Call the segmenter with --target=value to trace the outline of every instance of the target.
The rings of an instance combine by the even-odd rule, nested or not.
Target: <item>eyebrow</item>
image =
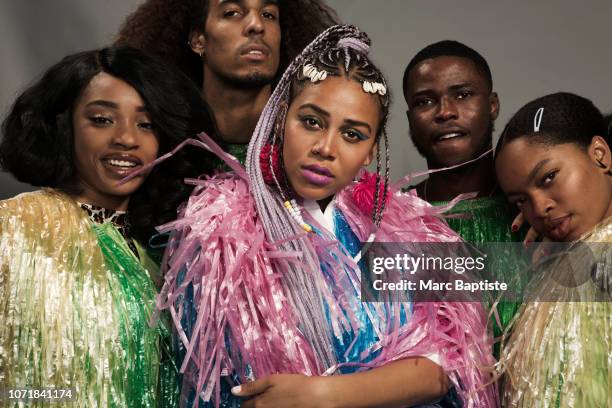
[[[371,127],[367,123],[350,119],[345,119],[345,123],[346,123],[352,126],[359,126],[366,127],[371,134],[372,130]]]
[[[527,178],[527,184],[530,184],[541,169],[544,165],[551,161],[551,159],[543,159],[534,166],[534,167],[528,175]],[[516,195],[520,195],[523,193],[515,192],[506,192],[506,196],[509,198]]]
[[[304,109],[309,108],[326,117],[328,117],[330,116],[329,112],[328,112],[316,105],[311,103],[307,103],[300,106],[299,109]]]
[[[527,177],[527,183],[530,184],[533,180],[537,174],[545,164],[547,164],[552,159],[544,159],[542,160],[536,164]]]
[[[218,4],[221,6],[221,5],[226,4],[233,4],[242,5],[244,2],[244,0],[220,0]],[[264,0],[263,3],[264,6],[272,4],[273,5],[278,5],[278,0]]]
[[[472,82],[464,82],[459,84],[458,84],[448,87],[448,90],[455,91],[459,90],[463,88],[475,86]],[[412,98],[433,93],[434,93],[434,90],[430,88],[425,88],[427,89],[419,90],[420,91],[414,93],[411,97]]]
[[[86,108],[92,106],[100,106],[109,108],[117,110],[119,109],[119,105],[116,103],[111,101],[103,100],[95,100],[90,102],[85,105]],[[136,109],[137,112],[145,112],[147,111],[145,107],[143,106],[138,106]]]
[[[471,82],[465,82],[451,86],[447,89],[452,90],[457,90],[468,87],[472,87],[475,85]]]
[[[326,117],[327,119],[331,116],[328,112],[316,105],[311,103],[307,103],[300,106],[299,109],[309,108]],[[361,126],[367,128],[370,133],[373,131],[368,123],[352,119],[344,119],[344,122],[352,126]]]

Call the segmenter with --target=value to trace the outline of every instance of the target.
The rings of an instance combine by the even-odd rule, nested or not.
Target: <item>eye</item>
[[[105,126],[113,124],[113,122],[111,118],[103,116],[92,116],[88,118],[94,125],[99,126]]]
[[[225,10],[223,13],[223,17],[232,17],[236,16],[240,14],[240,11],[236,9],[228,9],[230,10]]]
[[[541,185],[544,186],[549,185],[555,178],[558,172],[558,170],[556,170],[549,172],[541,181]]]
[[[434,103],[433,99],[429,98],[419,98],[413,102],[413,107],[420,107],[430,105]]]
[[[268,11],[264,11],[262,14],[262,15],[265,19],[272,20],[272,21],[277,20],[277,15],[273,12]]]
[[[344,138],[348,140],[349,142],[354,143],[364,140],[368,139],[368,137],[360,132],[354,129],[349,129],[343,132],[343,134]]]
[[[152,131],[156,129],[155,125],[153,123],[144,121],[146,122],[141,122],[137,125],[138,127],[147,131]]]
[[[300,120],[303,125],[306,129],[315,130],[321,129],[322,125],[318,118],[311,116],[302,116],[304,117],[300,117]]]
[[[473,96],[474,93],[471,91],[462,91],[457,95],[457,99],[464,100],[462,99],[466,99],[472,96]]]

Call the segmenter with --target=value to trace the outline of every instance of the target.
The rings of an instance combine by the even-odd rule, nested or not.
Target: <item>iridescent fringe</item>
[[[304,272],[304,279],[316,279],[325,283],[326,292],[321,294],[327,308],[333,335],[340,339],[344,332],[359,330],[354,313],[359,302],[360,272],[353,259],[328,236],[304,233],[294,239],[309,239],[315,247],[321,263],[320,267],[300,264],[300,253],[279,252],[276,243],[267,242],[246,181],[231,173],[200,180],[189,180],[197,186],[178,220],[159,228],[160,232],[172,232],[172,238],[163,263],[167,268],[164,285],[158,301],[158,310],[169,309],[186,353],[180,370],[186,374],[183,387],[196,390],[203,400],[219,404],[221,375],[235,372],[244,381],[274,373],[331,374],[339,367],[323,367],[299,329],[301,323],[290,306],[301,299],[289,299],[284,285],[283,274],[289,262],[298,263]],[[496,389],[488,383],[490,377],[479,369],[492,364],[491,339],[487,337],[485,312],[479,303],[415,303],[413,315],[405,327],[400,324],[400,305],[381,304],[369,309],[372,323],[378,328],[378,344],[363,353],[363,357],[374,356],[363,368],[379,366],[387,362],[413,356],[425,356],[440,352],[442,365],[459,391],[466,407],[493,407],[497,405]],[[436,217],[436,210],[416,197],[396,195],[391,202],[376,239],[389,242],[457,242],[459,237]],[[351,202],[350,195],[339,194],[339,206],[358,235],[364,241],[373,231],[369,215],[362,215]],[[191,310],[184,302],[192,295],[195,303],[195,315],[188,315]]]
[[[530,284],[530,298],[537,301],[526,301],[505,334],[508,338],[499,363],[498,374],[503,374],[503,407],[532,408],[557,407],[612,407],[612,377],[610,373],[612,365],[611,333],[612,315],[610,294],[599,287],[590,279],[577,286],[560,284],[565,278],[570,278],[583,267],[587,277],[591,277],[592,258],[581,259],[580,253],[576,252],[559,264],[553,263],[538,274]],[[612,241],[612,225],[608,222],[595,230],[585,241],[597,243],[608,243]],[[606,274],[603,280],[609,282],[609,263],[602,268]],[[608,246],[595,244],[590,248],[596,251],[600,249],[608,250]],[[558,302],[541,302],[537,299],[558,299]]]
[[[52,387],[73,389],[75,400],[56,404],[74,407],[108,406],[113,407],[153,407],[161,405],[157,395],[159,377],[160,339],[169,334],[165,328],[149,328],[148,321],[153,309],[156,289],[147,271],[138,262],[117,230],[109,224],[93,226],[84,212],[67,195],[51,190],[46,190],[22,195],[0,203],[0,317],[0,388],[33,388]],[[147,256],[141,250],[141,258]]]

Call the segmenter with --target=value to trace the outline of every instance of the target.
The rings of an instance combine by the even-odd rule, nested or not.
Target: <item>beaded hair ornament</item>
[[[323,80],[327,78],[328,72],[324,70],[320,70],[316,68],[313,64],[305,64],[302,71],[302,76],[309,78],[311,82],[315,83]],[[385,84],[377,82],[372,82],[365,80],[362,83],[362,88],[365,92],[373,94],[378,94],[382,96],[386,95],[387,91]]]
[[[292,86],[299,86],[323,81],[330,76],[342,76],[360,82],[364,92],[378,96],[384,116],[378,140],[376,153],[377,163],[375,201],[372,217],[375,226],[380,224],[386,201],[388,183],[389,153],[385,125],[388,112],[389,100],[386,82],[382,74],[367,57],[370,41],[366,34],[351,25],[333,26],[316,38],[292,63],[286,70],[265,107],[251,140],[247,154],[247,168],[257,206],[264,226],[271,239],[279,240],[294,236],[296,223],[302,231],[311,232],[312,228],[302,217],[300,208],[295,198],[290,198],[292,192],[285,178],[282,166],[281,150],[285,119],[289,104]],[[382,165],[380,158],[380,138],[384,138],[385,154],[385,174],[381,176]],[[268,185],[274,186],[277,194],[269,190]],[[278,206],[278,195],[282,201]]]

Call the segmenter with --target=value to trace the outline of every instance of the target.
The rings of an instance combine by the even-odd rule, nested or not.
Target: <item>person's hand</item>
[[[522,243],[527,247],[531,243],[537,241],[540,237],[540,235],[531,225]],[[524,216],[522,212],[519,213],[512,222],[511,227],[512,232],[517,232],[522,226],[525,222]]]
[[[542,237],[531,225],[523,241],[524,246],[527,248],[531,243],[535,242],[540,239],[542,240],[534,250],[531,258],[533,263],[537,263],[543,258],[550,255],[550,246],[546,244],[552,241],[548,237]],[[525,220],[522,212],[520,212],[515,218],[512,223],[511,231],[515,232],[519,230],[525,222]]]
[[[325,383],[326,377],[312,376],[314,377],[296,374],[279,374],[273,375],[237,386],[232,389],[232,395],[248,398],[241,406],[244,408],[275,408],[279,407],[288,408],[324,408],[326,399],[325,396]]]

